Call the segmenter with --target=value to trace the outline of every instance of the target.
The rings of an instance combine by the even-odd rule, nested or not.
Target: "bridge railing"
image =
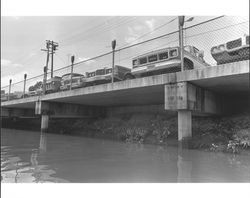
[[[249,20],[248,17],[240,16],[224,16],[215,20],[195,26],[195,24],[187,21],[184,25],[184,45],[195,45],[199,49],[203,50],[205,59],[209,64],[213,66],[229,62],[234,62],[249,59]],[[241,50],[241,46],[245,46],[248,45],[248,47],[248,49],[243,47],[245,49]],[[208,17],[207,16],[208,20],[212,17]],[[247,37],[248,39],[248,43],[247,45]]]

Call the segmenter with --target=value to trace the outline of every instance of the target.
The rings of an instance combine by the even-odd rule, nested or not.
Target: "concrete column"
[[[49,115],[44,114],[42,115],[41,116],[41,131],[43,132],[47,132],[48,130],[49,119]]]
[[[192,112],[189,110],[179,110],[178,113],[178,140],[181,141],[185,138],[189,138],[192,137]]]

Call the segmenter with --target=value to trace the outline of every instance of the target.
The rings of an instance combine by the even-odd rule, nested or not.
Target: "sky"
[[[54,70],[70,64],[70,55],[76,55],[75,63],[94,57],[107,52],[111,52],[111,41],[116,39],[117,43],[116,49],[149,39],[161,35],[178,30],[178,23],[177,16],[1,16],[1,87],[8,85],[10,77],[13,83],[23,80],[23,74],[27,72],[28,78],[42,74],[46,59],[46,53],[40,50],[45,48],[46,40],[52,40],[59,43],[59,46],[54,57]],[[184,35],[186,38],[184,43],[193,45],[205,52],[205,60],[213,66],[215,63],[210,54],[210,50],[213,45],[220,44],[231,39],[235,39],[249,33],[249,22],[246,16],[227,16],[213,22],[185,31]],[[178,45],[178,34],[163,38],[116,53],[115,60],[116,64],[132,68],[132,58],[146,52],[165,47]],[[81,73],[105,67],[111,67],[111,54],[110,55],[75,66],[74,71]],[[187,27],[213,18],[217,16],[186,16],[186,20],[191,17],[195,18],[191,21],[185,23],[185,27]],[[71,71],[69,68],[54,73],[59,76]],[[30,85],[35,84],[35,82],[42,79],[42,77],[28,81]],[[14,88],[19,89],[17,84]]]
[[[110,48],[110,43],[113,38],[117,39],[118,47],[123,45],[140,35],[150,31],[150,22],[146,23],[146,20],[151,20],[155,27],[165,22],[174,16],[183,14],[192,16],[196,16],[194,20],[185,26],[196,24],[198,20],[202,20],[223,14],[238,16],[238,22],[248,20],[249,12],[249,0],[241,0],[238,2],[230,0],[211,0],[207,1],[195,0],[177,0],[173,1],[163,0],[145,1],[137,0],[81,0],[77,3],[78,0],[35,0],[1,0],[1,87],[8,84],[9,78],[12,78],[14,83],[23,79],[23,74],[27,73],[29,77],[40,74],[45,63],[45,53],[39,50],[45,47],[45,39],[56,40],[60,45],[57,54],[59,58],[55,58],[55,67],[58,68],[68,63],[68,54],[73,54],[77,53],[78,58],[86,58],[95,56],[101,52],[107,52]],[[168,195],[176,197],[198,197],[201,195],[206,198],[214,196],[228,197],[242,197],[246,195],[248,185],[238,184],[233,184],[234,191],[227,191],[231,187],[226,184],[213,184],[197,185],[189,185],[185,184],[181,186],[182,190],[180,192],[180,185],[172,185],[166,184],[156,185],[150,184],[150,187],[138,184],[130,185],[119,185],[114,188],[114,184],[106,185],[98,185],[98,191],[95,185],[67,185],[66,189],[59,185],[49,185],[43,186],[42,192],[39,185],[10,185],[4,184],[4,189],[3,196],[12,198],[23,193],[27,197],[34,197],[34,193],[37,197],[70,197],[77,197],[81,196],[84,188],[84,195],[89,195],[92,197],[117,197],[117,193],[121,197],[128,197],[132,194],[136,197],[161,197],[163,188],[168,190]],[[197,46],[198,44],[201,49],[205,48],[205,59],[209,62],[214,62],[208,52],[211,45],[241,36],[245,30],[249,32],[249,28],[245,25],[237,28],[211,33],[198,36],[194,36],[185,41]],[[125,24],[122,27],[114,29],[112,35],[110,31],[106,32],[102,30],[98,33],[88,35],[84,38],[76,37],[79,39],[72,42],[70,47],[63,46],[64,38],[70,36],[74,37],[76,33],[80,34],[92,27],[104,25],[109,15],[116,16],[132,16],[136,15],[147,16],[157,16],[161,15],[166,17],[141,17],[133,22]],[[147,39],[159,34],[173,31],[177,26],[176,21],[159,30],[142,38],[141,40]],[[120,53],[120,57],[116,55],[116,60],[122,59],[123,56],[127,57],[127,53],[132,56],[143,51],[150,50],[145,47],[141,47],[133,50]],[[104,15],[107,17],[80,17],[76,20],[71,17],[22,17],[27,16],[61,16]],[[201,28],[185,33],[188,35],[198,34],[217,27],[210,25],[205,28]],[[156,46],[161,46],[170,42],[176,38],[160,39],[160,44],[156,42]],[[217,24],[222,27],[237,22],[232,19]],[[131,58],[126,62],[119,61],[120,63],[131,67]],[[94,68],[97,62],[93,62],[88,66]],[[211,17],[196,17],[207,15]],[[149,48],[154,48],[155,46],[149,46]],[[241,17],[246,14],[248,17]],[[87,42],[87,38],[92,41]],[[144,27],[135,27],[139,25]],[[213,189],[208,192],[207,189]],[[123,190],[130,189],[129,191]]]

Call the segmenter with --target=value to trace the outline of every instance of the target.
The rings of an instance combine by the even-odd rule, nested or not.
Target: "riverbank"
[[[66,123],[65,120],[55,120],[50,126],[50,131],[59,131],[62,133],[76,135],[81,135],[89,137],[114,139],[119,141],[132,142],[143,144],[173,144],[174,141],[178,145],[177,138],[178,134],[177,121],[177,117],[168,117],[164,115],[150,114],[128,114],[120,116],[94,120],[70,120]],[[242,114],[220,117],[193,117],[193,137],[187,141],[187,144],[190,149],[200,149],[217,152],[229,152],[236,153],[250,149],[250,113],[242,113]]]
[[[167,117],[166,115],[152,114],[128,114],[119,116],[106,118],[92,119],[51,119],[49,126],[49,132],[73,135],[79,135],[87,137],[110,139],[126,142],[135,142],[141,144],[157,144],[161,145],[170,144],[178,144],[177,139],[178,132],[177,123],[177,117]],[[242,114],[220,117],[193,117],[193,138],[186,140],[187,144],[190,149],[199,149],[217,152],[229,152],[236,153],[250,149],[250,113],[242,113]],[[18,120],[14,121],[8,121],[8,125],[22,129],[28,129],[39,130],[40,124],[39,120],[34,120],[27,122]]]

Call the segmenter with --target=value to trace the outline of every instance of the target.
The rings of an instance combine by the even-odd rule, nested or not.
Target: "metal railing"
[[[185,62],[185,57],[188,56],[201,62],[200,66],[214,66],[229,62],[238,61],[249,59],[249,22],[246,18],[229,16],[209,17],[201,18],[203,17],[181,17],[177,20],[172,19],[170,23],[178,23],[179,27],[163,34],[155,36],[150,38],[152,31],[147,35],[140,36],[123,46],[119,47],[119,41],[116,40],[117,46],[112,42],[112,50],[106,53],[84,60],[79,61],[74,60],[69,64],[53,71],[53,76],[61,77],[65,74],[70,73],[77,73],[85,75],[88,72],[94,72],[98,69],[106,68],[105,71],[109,68],[113,68],[110,81],[102,81],[102,83],[115,82],[115,66],[117,65],[126,67],[131,69],[131,73],[134,78],[158,74],[162,72],[176,72],[187,69],[194,69],[199,66],[194,65],[187,65],[190,63]],[[49,79],[44,81],[44,75],[50,76],[51,71],[49,70],[37,76],[31,77],[27,73],[22,80],[18,81],[13,78],[8,85],[1,87],[1,100],[3,101],[33,96],[34,95],[51,93],[46,91],[41,90],[41,84],[49,83]],[[157,67],[167,65],[171,61],[177,63],[162,70],[158,71]],[[171,54],[171,48],[177,48],[177,54]],[[72,89],[72,74],[71,76],[70,85],[68,89]],[[66,91],[61,89],[60,86],[53,91]],[[95,84],[86,84],[81,86],[90,86]],[[165,57],[161,53],[168,53]],[[147,62],[140,61],[144,58]],[[150,55],[155,55],[151,59]],[[145,36],[149,37],[147,40]]]

